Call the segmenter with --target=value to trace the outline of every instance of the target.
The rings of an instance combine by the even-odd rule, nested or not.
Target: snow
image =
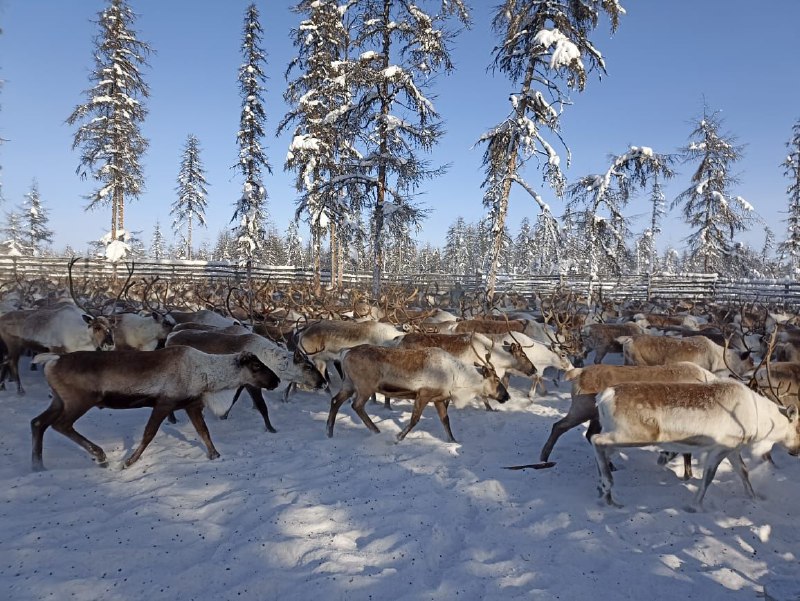
[[[685,512],[699,481],[681,482],[678,461],[661,469],[652,450],[629,450],[616,458],[615,491],[624,508],[609,508],[597,501],[595,461],[580,428],[563,435],[553,453],[554,469],[510,472],[501,466],[534,462],[553,422],[568,409],[568,387],[563,383],[532,404],[525,396],[525,380],[512,378],[512,399],[492,414],[478,406],[450,410],[452,428],[460,443],[444,443],[443,429],[432,407],[427,407],[419,424],[401,444],[394,437],[410,418],[410,403],[397,400],[392,412],[372,403],[366,408],[382,431],[371,435],[346,405],[340,412],[332,440],[324,436],[329,399],[324,393],[298,393],[289,404],[278,401],[281,390],[265,393],[277,434],[266,433],[260,417],[242,400],[224,422],[205,412],[211,435],[222,457],[211,462],[183,411],[176,426],[165,422],[137,465],[121,471],[120,463],[138,443],[150,410],[92,410],[77,422],[77,430],[107,450],[111,468],[97,468],[83,449],[50,429],[44,437],[45,472],[31,472],[29,421],[47,407],[49,399],[41,371],[29,372],[25,360],[21,371],[27,396],[1,391],[0,488],[0,580],[5,601],[78,598],[115,600],[234,599],[324,599],[417,601],[431,599],[549,600],[594,598],[600,590],[607,599],[732,601],[762,599],[763,589],[789,600],[798,571],[800,530],[793,501],[800,495],[800,462],[776,449],[774,467],[746,455],[754,487],[765,499],[749,501],[728,462],[723,462],[707,496],[706,513]]]

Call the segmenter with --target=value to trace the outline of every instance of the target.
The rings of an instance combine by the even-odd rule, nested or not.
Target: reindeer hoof
[[[213,451],[208,453],[208,458],[209,460],[213,460],[220,457],[220,453],[215,450]]]
[[[46,469],[43,464],[42,462],[34,462],[32,465],[32,470],[35,472],[41,472],[46,471]]]
[[[267,425],[266,428],[267,431],[271,433],[277,433],[277,431],[273,426],[269,425]]]

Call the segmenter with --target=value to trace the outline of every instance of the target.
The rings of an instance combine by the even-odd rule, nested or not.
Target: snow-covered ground
[[[764,586],[775,599],[797,599],[800,576],[800,462],[781,451],[774,452],[777,468],[747,457],[754,486],[764,499],[751,502],[726,461],[707,495],[705,513],[685,512],[698,483],[679,480],[679,463],[661,469],[652,450],[632,450],[617,459],[616,496],[625,508],[607,508],[597,499],[594,458],[580,428],[566,434],[555,448],[553,470],[508,471],[501,466],[534,462],[554,420],[568,409],[567,384],[531,405],[523,379],[513,379],[512,400],[491,414],[479,407],[451,411],[452,428],[459,443],[446,443],[436,412],[429,406],[417,428],[399,445],[393,437],[410,418],[409,403],[396,401],[393,412],[372,404],[367,409],[383,432],[372,436],[346,405],[340,412],[333,440],[324,436],[328,404],[323,394],[301,393],[286,405],[272,392],[267,399],[277,434],[266,433],[260,416],[243,400],[225,421],[206,415],[220,458],[211,462],[183,412],[177,425],[165,424],[138,464],[122,471],[119,464],[140,439],[149,410],[93,410],[77,422],[77,429],[106,450],[112,463],[109,469],[96,468],[86,451],[49,429],[44,440],[45,473],[31,472],[29,420],[48,406],[48,391],[41,372],[22,371],[28,395],[0,392],[0,598],[7,600],[291,600],[564,599],[659,599],[738,600],[763,598]]]

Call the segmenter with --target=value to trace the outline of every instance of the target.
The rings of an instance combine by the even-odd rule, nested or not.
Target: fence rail
[[[705,300],[747,302],[757,301],[796,307],[800,306],[800,282],[793,280],[732,280],[713,274],[658,274],[649,279],[646,275],[631,275],[602,279],[594,287],[604,298],[617,299]],[[147,278],[158,276],[163,279],[191,282],[228,282],[239,285],[247,279],[247,269],[230,262],[141,260],[135,262],[135,276]],[[500,274],[495,288],[499,292],[515,292],[526,296],[552,294],[557,288],[585,292],[590,284],[586,275],[538,275]],[[0,255],[0,283],[40,279],[66,280],[69,257],[17,257]],[[486,279],[482,274],[413,273],[409,274],[384,274],[383,283],[387,286],[399,286],[444,292],[460,287],[467,293],[485,289]],[[254,265],[251,273],[258,284],[268,280],[279,285],[313,282],[313,270],[298,267]],[[99,259],[81,259],[74,265],[73,274],[82,278],[127,277],[126,266]],[[368,287],[371,282],[372,272],[344,272],[343,283],[347,286]],[[330,283],[330,273],[322,271],[322,285]]]

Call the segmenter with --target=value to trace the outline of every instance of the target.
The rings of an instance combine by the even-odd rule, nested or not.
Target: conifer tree
[[[680,193],[672,203],[672,208],[682,205],[681,211],[686,222],[693,229],[687,239],[690,253],[705,273],[720,271],[726,257],[732,250],[733,239],[736,232],[745,230],[754,218],[753,208],[742,196],[735,196],[731,188],[739,182],[732,170],[734,166],[742,157],[743,147],[737,144],[732,136],[721,133],[722,121],[717,112],[710,113],[704,106],[703,117],[698,120],[690,136],[690,143],[682,149],[683,162],[697,162],[698,166],[691,178],[691,186]]]
[[[298,215],[305,212],[314,242],[314,287],[320,286],[321,245],[325,230],[329,231],[332,251],[331,283],[336,286],[342,242],[348,237],[345,199],[355,197],[361,191],[343,176],[349,163],[359,158],[354,144],[358,133],[347,129],[336,116],[352,101],[351,89],[348,83],[355,64],[348,56],[352,45],[348,12],[352,4],[341,4],[333,0],[300,0],[293,11],[306,16],[291,34],[299,55],[291,61],[287,74],[293,73],[297,76],[289,81],[284,96],[290,108],[278,127],[279,133],[294,124],[293,135],[285,166],[297,174],[295,186],[301,194],[298,205]]]
[[[564,189],[565,178],[561,170],[561,158],[548,137],[555,138],[565,149],[569,161],[569,150],[560,134],[560,118],[564,106],[569,103],[568,92],[572,90],[582,91],[585,86],[587,72],[593,69],[606,70],[603,58],[587,37],[595,28],[602,13],[608,14],[613,32],[623,11],[616,0],[505,0],[496,10],[492,25],[501,40],[494,50],[494,67],[510,78],[520,88],[510,96],[511,112],[505,120],[481,136],[478,142],[486,145],[483,159],[486,175],[484,182],[484,204],[489,210],[493,236],[487,283],[487,295],[493,296],[496,276],[504,246],[504,234],[512,184],[516,182],[534,199],[546,219],[555,222],[548,206],[537,192],[521,176],[522,167],[531,157],[538,157],[543,168],[544,179],[560,197]]]
[[[789,199],[787,214],[787,235],[785,240],[780,244],[779,249],[781,255],[788,263],[789,274],[794,277],[800,274],[800,120],[793,125],[791,138],[786,145],[789,151],[787,157],[782,164],[786,176],[790,181],[787,191]]]
[[[24,230],[23,216],[17,211],[6,212],[6,220],[5,227],[2,228],[2,232],[9,247],[10,254],[20,256],[26,255],[26,242]]]
[[[49,220],[47,211],[43,208],[37,181],[33,180],[29,192],[25,194],[21,210],[21,217],[25,235],[24,242],[26,253],[31,256],[40,256],[43,248],[49,245],[53,235],[53,231],[47,227]]]
[[[263,181],[264,171],[271,174],[271,168],[262,147],[266,117],[263,98],[266,79],[264,68],[266,64],[266,56],[261,46],[263,33],[256,4],[252,3],[246,8],[241,49],[244,61],[239,69],[238,78],[242,107],[237,141],[239,149],[239,158],[234,167],[244,178],[242,193],[236,205],[231,222],[236,224],[236,238],[239,262],[250,263],[265,240],[267,216],[266,209],[267,194]]]
[[[88,196],[88,209],[107,204],[111,204],[111,220],[110,241],[119,239],[118,231],[125,230],[125,203],[127,198],[137,198],[143,190],[144,180],[140,161],[148,146],[148,141],[142,136],[140,127],[147,113],[143,102],[149,95],[149,89],[140,72],[151,50],[147,44],[138,40],[133,27],[135,16],[125,0],[108,0],[108,7],[100,12],[98,23],[100,32],[95,39],[95,68],[90,75],[93,86],[85,92],[86,102],[77,106],[67,120],[70,125],[80,124],[73,138],[73,149],[80,148],[81,152],[77,172],[82,178],[91,175],[100,186]]]
[[[457,23],[468,24],[469,18],[464,0],[442,0],[438,2],[401,3],[390,0],[362,0],[355,2],[354,43],[361,52],[351,78],[354,89],[354,99],[349,109],[340,113],[338,121],[346,131],[359,131],[363,157],[349,166],[348,174],[361,185],[364,193],[355,195],[351,201],[370,204],[353,208],[369,212],[372,256],[372,294],[378,298],[384,261],[384,244],[387,226],[393,229],[405,224],[414,230],[424,216],[424,211],[413,203],[413,196],[421,182],[442,173],[443,168],[433,168],[419,153],[431,151],[443,133],[440,118],[431,100],[424,93],[438,71],[448,72],[453,69],[449,47],[455,32],[447,28],[454,18]],[[438,13],[431,15],[423,10],[422,4],[438,6]]]
[[[179,234],[185,225],[186,231],[184,237],[186,244],[185,257],[192,260],[192,247],[193,221],[206,228],[205,210],[207,206],[207,182],[205,178],[205,171],[200,156],[200,149],[199,142],[193,134],[189,134],[183,150],[177,182],[177,197],[171,208],[170,214],[174,216],[172,227],[174,233]]]
[[[150,257],[156,260],[161,260],[167,257],[166,242],[161,231],[160,224],[157,220],[155,224],[150,247]]]
[[[589,296],[593,294],[594,288],[602,269],[618,274],[623,271],[631,253],[626,244],[629,235],[628,221],[623,212],[634,190],[645,187],[655,175],[665,178],[672,176],[671,157],[653,152],[651,148],[631,146],[628,152],[612,157],[611,165],[605,173],[584,176],[568,188],[569,200],[568,208],[576,213],[580,227],[583,231],[582,240],[585,249],[589,279]]]

